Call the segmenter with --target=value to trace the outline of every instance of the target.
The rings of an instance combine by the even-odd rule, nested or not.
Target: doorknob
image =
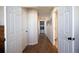
[[[68,40],[72,40],[72,38],[70,37],[68,37]]]
[[[68,36],[68,40],[75,40],[75,38],[69,37]]]
[[[75,40],[75,38],[71,38],[74,40]]]
[[[4,37],[4,42],[6,40]]]
[[[27,29],[26,32],[28,32]]]

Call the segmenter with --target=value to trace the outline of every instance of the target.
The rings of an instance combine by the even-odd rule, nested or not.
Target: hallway
[[[23,52],[26,53],[57,53],[57,50],[55,46],[52,46],[52,45],[49,40],[44,34],[40,34],[39,37],[38,44],[32,46],[30,45],[25,48]]]

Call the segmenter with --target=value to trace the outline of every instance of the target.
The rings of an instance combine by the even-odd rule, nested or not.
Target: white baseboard
[[[34,45],[39,43],[37,42],[33,42],[35,43],[28,43],[28,45]]]

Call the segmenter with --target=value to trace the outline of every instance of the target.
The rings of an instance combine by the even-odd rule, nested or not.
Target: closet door
[[[72,45],[73,45],[72,32],[73,28],[72,30],[72,7],[68,7],[64,6],[66,7],[59,7],[58,12],[58,44],[59,42],[58,46],[59,44],[58,48],[59,52],[64,53],[72,53],[73,52],[73,48]]]
[[[26,8],[22,8],[22,47],[23,51],[28,44],[28,23],[27,25],[28,21],[28,12]]]
[[[21,35],[22,37],[21,32],[22,34],[21,29],[21,25],[22,27],[21,22],[21,8],[19,7],[6,7],[6,19],[7,33],[7,52],[14,52],[12,53],[17,52],[22,52],[22,48],[21,43],[22,45],[21,40],[22,40]]]
[[[38,43],[38,22],[37,24],[38,21],[37,16],[38,18],[37,14],[37,10],[36,10],[32,9],[34,10],[29,10],[28,15],[28,38],[29,36],[28,40],[29,38],[28,42],[29,40],[29,45],[33,45]]]

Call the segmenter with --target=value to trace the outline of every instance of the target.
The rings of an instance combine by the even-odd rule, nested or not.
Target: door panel
[[[33,45],[38,43],[38,23],[36,22],[38,22],[37,18],[38,20],[37,16],[38,18],[37,14],[37,10],[36,10],[32,9],[34,10],[29,10],[28,15],[28,40],[29,38],[28,42],[29,40],[29,45]]]
[[[15,53],[18,52],[22,52],[22,44],[21,46],[22,42],[21,44],[22,38],[21,32],[22,34],[21,29],[22,31],[21,26],[22,26],[21,23],[22,22],[21,19],[21,8],[19,7],[6,7],[6,12],[7,16],[6,14],[7,23],[6,21],[7,32],[6,30],[7,34],[7,39],[6,37],[7,41],[7,52],[9,53],[13,53],[11,52]]]
[[[68,40],[68,37],[72,37],[72,7],[59,7],[58,10],[58,33],[59,47],[59,52],[64,53],[68,53],[72,52],[72,40]]]
[[[28,19],[28,15],[27,10],[28,9],[22,8],[22,47],[24,51],[25,48],[28,44],[28,23],[27,25],[28,21],[27,23]]]

